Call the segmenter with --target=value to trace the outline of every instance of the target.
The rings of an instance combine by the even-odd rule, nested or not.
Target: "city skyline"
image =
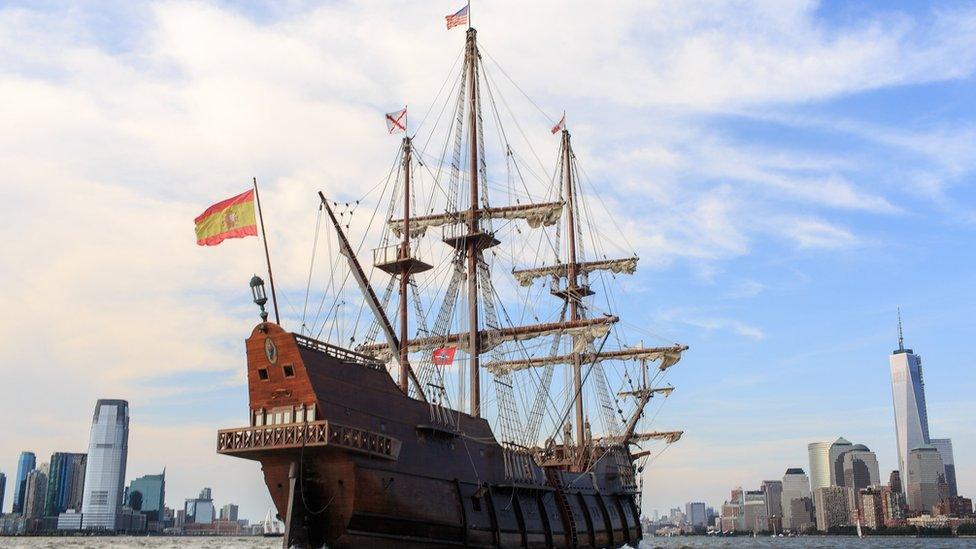
[[[873,449],[883,473],[897,468],[888,355],[896,343],[896,307],[903,307],[906,340],[923,358],[931,434],[952,438],[959,493],[976,494],[976,429],[965,411],[976,409],[976,384],[969,363],[976,264],[975,139],[976,8],[958,1],[870,6],[788,0],[770,5],[685,6],[635,2],[561,10],[553,3],[492,2],[475,13],[485,48],[548,114],[565,111],[586,172],[641,257],[641,271],[626,284],[622,315],[664,339],[692,346],[671,374],[677,391],[657,417],[662,429],[682,429],[685,436],[653,461],[645,473],[644,512],[686,501],[722,502],[731,483],[752,486],[791,467],[808,468],[806,443],[843,437]],[[318,189],[354,200],[384,176],[398,141],[388,136],[381,115],[408,103],[419,120],[458,54],[459,36],[444,32],[440,6],[205,4],[182,2],[63,6],[14,1],[0,7],[0,41],[11,54],[0,60],[0,102],[11,125],[25,130],[3,136],[0,157],[7,170],[1,236],[13,261],[0,274],[8,311],[0,323],[9,355],[1,367],[0,412],[16,418],[0,448],[10,509],[19,453],[28,448],[45,460],[56,451],[84,452],[92,401],[105,397],[126,398],[132,414],[128,480],[166,468],[170,508],[207,486],[254,521],[271,506],[257,465],[215,455],[216,428],[248,422],[241,343],[257,321],[246,283],[265,261],[255,241],[202,250],[193,243],[192,221],[202,205],[246,189],[252,177],[259,178],[284,325],[296,332],[301,323]],[[556,153],[549,122],[541,118],[523,127],[545,162]],[[317,270],[311,299],[319,300],[327,283]]]

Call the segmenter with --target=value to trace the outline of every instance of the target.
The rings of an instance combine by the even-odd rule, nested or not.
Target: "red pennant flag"
[[[432,354],[432,364],[439,366],[448,366],[452,364],[457,350],[457,347],[443,347],[434,350]]]

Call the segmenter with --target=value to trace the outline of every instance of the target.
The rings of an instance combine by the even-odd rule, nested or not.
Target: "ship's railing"
[[[324,353],[341,361],[356,363],[364,366],[382,371],[386,371],[383,363],[365,355],[308,337],[294,333],[295,340],[298,345],[304,347]]]
[[[239,454],[271,450],[331,446],[376,457],[397,460],[402,442],[391,437],[365,430],[324,421],[316,421],[303,423],[218,430],[217,452],[223,454]]]

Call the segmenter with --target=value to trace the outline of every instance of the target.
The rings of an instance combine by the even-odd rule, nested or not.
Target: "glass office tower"
[[[91,430],[85,477],[85,482],[82,509],[82,530],[115,530],[117,515],[122,503],[124,481],[126,468],[129,419],[128,403],[123,400],[99,400],[96,405]]]
[[[23,513],[27,477],[29,473],[36,468],[36,455],[32,452],[23,451],[21,454],[18,461],[17,475],[13,487],[13,504],[12,513],[17,514]]]
[[[899,320],[899,348],[889,357],[892,385],[893,406],[895,419],[898,465],[904,490],[913,480],[910,475],[908,464],[910,452],[914,449],[930,443],[921,360],[912,350],[904,347],[901,331],[901,325]]]

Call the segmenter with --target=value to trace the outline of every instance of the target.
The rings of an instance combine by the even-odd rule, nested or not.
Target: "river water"
[[[749,548],[819,549],[852,548],[862,549],[961,548],[976,548],[976,538],[958,538],[954,539],[891,537],[857,539],[852,537],[814,537],[795,538],[714,538],[700,537],[648,538],[641,543],[640,549]],[[281,547],[281,538],[245,537],[241,538],[217,537],[103,537],[96,538],[80,537],[56,537],[24,538],[0,537],[0,547],[38,549],[134,549],[277,549]]]

